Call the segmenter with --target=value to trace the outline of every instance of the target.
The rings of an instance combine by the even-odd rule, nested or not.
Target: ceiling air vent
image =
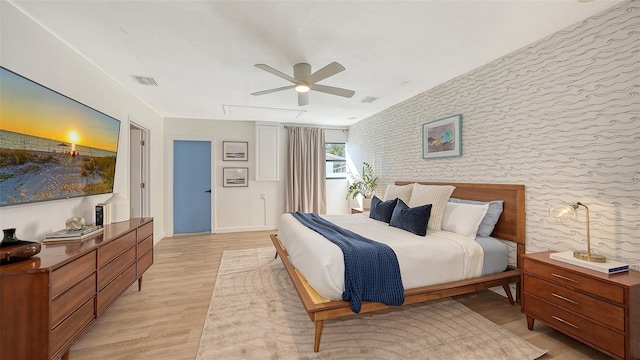
[[[140,76],[132,75],[133,78],[135,78],[137,82],[143,85],[152,86],[158,86],[158,84],[155,79],[154,79],[151,77]]]
[[[363,103],[371,103],[380,98],[377,97],[367,96],[360,101]]]

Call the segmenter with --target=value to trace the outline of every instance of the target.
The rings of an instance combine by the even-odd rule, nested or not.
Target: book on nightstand
[[[573,256],[573,251],[567,251],[563,252],[552,253],[548,256],[552,259],[568,263],[604,273],[609,274],[613,274],[628,271],[630,265],[622,263],[608,260],[603,263],[592,262],[578,259]]]

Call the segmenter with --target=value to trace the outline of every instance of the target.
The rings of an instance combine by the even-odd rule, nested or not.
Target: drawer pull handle
[[[576,305],[579,304],[575,301],[562,296],[554,293],[552,293],[552,297],[553,296],[560,299],[571,303]]]
[[[552,273],[551,275],[558,278],[569,281],[574,283],[578,283],[578,281],[564,276],[558,274]]]
[[[573,327],[573,328],[578,329],[578,326],[575,325],[567,321],[555,316],[552,316],[552,318],[563,323]]]

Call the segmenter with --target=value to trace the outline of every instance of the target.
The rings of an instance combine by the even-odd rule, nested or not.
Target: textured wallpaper
[[[612,260],[628,263],[640,271],[640,93],[640,1],[623,3],[374,115],[350,126],[347,153],[357,168],[364,160],[371,163],[380,179],[379,193],[394,180],[412,180],[513,183],[526,185],[527,252],[581,250],[586,249],[585,211],[580,207],[577,221],[567,224],[556,223],[547,215],[550,206],[580,201],[590,208],[592,252],[604,254]],[[455,114],[462,114],[462,156],[427,160],[421,158],[421,124]]]

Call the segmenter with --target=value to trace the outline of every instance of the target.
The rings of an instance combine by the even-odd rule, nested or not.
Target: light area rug
[[[275,251],[272,247],[224,252],[222,258],[200,342],[197,360],[238,359],[447,359],[478,359],[536,359],[547,352],[538,348],[479,315],[463,305],[449,298],[335,320],[325,321],[319,353],[313,353],[314,326],[303,306],[280,259],[274,259]]]

